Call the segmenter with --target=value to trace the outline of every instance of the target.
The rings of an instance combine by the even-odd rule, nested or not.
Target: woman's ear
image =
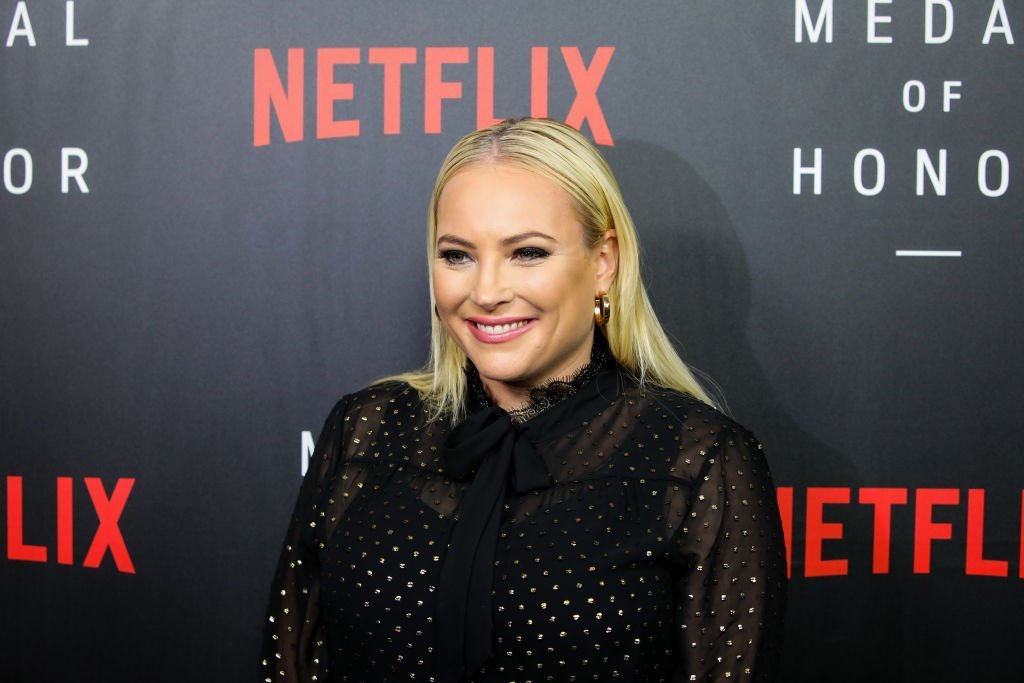
[[[618,245],[615,229],[610,229],[605,232],[596,248],[595,261],[595,281],[598,292],[604,293],[609,291],[617,273],[618,261]]]

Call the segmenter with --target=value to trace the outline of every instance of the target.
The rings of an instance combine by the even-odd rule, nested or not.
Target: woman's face
[[[538,174],[507,164],[475,163],[450,177],[438,200],[435,257],[432,276],[438,316],[454,340],[475,365],[493,401],[505,408],[521,405],[529,388],[552,378],[568,375],[588,361],[592,343],[594,297],[609,290],[617,264],[617,244],[612,229],[593,250],[585,246],[583,229],[569,195],[554,182]]]

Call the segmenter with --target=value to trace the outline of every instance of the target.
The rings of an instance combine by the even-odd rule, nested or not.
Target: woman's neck
[[[567,382],[578,375],[592,361],[593,351],[593,338],[585,346],[577,350],[560,368],[544,377],[521,382],[505,382],[481,377],[481,382],[490,404],[511,412],[523,409],[530,404],[532,393],[549,386],[556,382]]]
[[[508,412],[514,422],[521,423],[531,419],[548,408],[575,394],[602,370],[613,363],[611,353],[603,337],[595,336],[595,341],[585,362],[577,363],[573,371],[549,378],[533,386],[520,386],[505,384],[484,382],[474,367],[470,364],[470,392],[476,399],[477,405],[489,405],[496,406]]]

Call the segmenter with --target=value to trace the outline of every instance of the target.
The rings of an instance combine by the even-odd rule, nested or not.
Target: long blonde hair
[[[614,229],[618,244],[618,272],[607,295],[611,306],[610,321],[603,329],[614,358],[641,383],[685,392],[711,405],[716,405],[679,356],[654,313],[641,278],[639,247],[635,228],[612,171],[596,148],[574,128],[550,119],[522,118],[510,119],[466,135],[454,145],[440,168],[429,204],[427,240],[431,306],[435,305],[433,279],[437,205],[444,187],[454,174],[474,163],[502,163],[535,172],[559,184],[573,199],[589,247],[597,245],[607,230]],[[468,360],[436,315],[432,315],[430,358],[422,369],[384,378],[378,381],[404,381],[413,387],[427,405],[432,420],[448,415],[454,423],[462,419],[467,381],[464,369]]]

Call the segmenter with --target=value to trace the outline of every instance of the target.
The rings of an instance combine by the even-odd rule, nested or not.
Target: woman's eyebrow
[[[502,244],[506,246],[518,243],[533,238],[540,238],[557,243],[557,239],[540,231],[530,231],[513,235],[502,240]]]
[[[475,246],[472,242],[456,236],[446,234],[438,237],[437,242],[438,246],[443,242],[448,242],[458,246],[462,246],[468,248],[472,248]]]
[[[529,231],[516,234],[503,239],[500,243],[504,246],[513,245],[534,238],[540,238],[557,243],[557,239],[545,233],[538,231]],[[437,242],[439,245],[444,242],[468,248],[474,248],[475,246],[472,242],[463,238],[453,235],[445,234],[438,237]]]

